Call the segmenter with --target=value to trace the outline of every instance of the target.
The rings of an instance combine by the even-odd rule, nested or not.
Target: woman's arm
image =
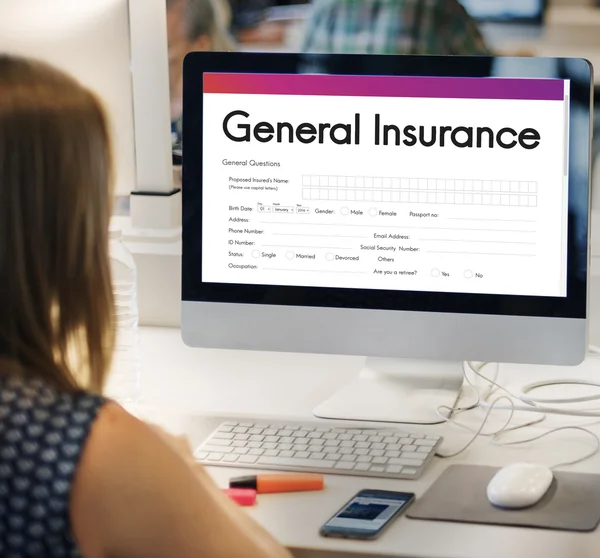
[[[181,457],[179,449],[166,442],[159,434],[110,402],[101,410],[90,435],[77,470],[71,501],[71,516],[73,532],[85,558],[231,558],[242,557],[289,558],[290,554],[246,514],[225,496],[201,467],[192,465]]]

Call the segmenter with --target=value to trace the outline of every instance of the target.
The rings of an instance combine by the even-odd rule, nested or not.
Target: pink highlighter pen
[[[256,502],[257,495],[257,491],[253,489],[247,488],[227,488],[222,491],[232,500],[241,506],[253,506]]]

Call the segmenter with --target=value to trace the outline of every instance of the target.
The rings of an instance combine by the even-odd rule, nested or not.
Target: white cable
[[[600,347],[593,345],[589,345],[588,347],[588,351],[593,354],[600,354]]]
[[[560,463],[549,467],[553,469],[578,464],[594,456],[600,452],[600,438],[594,433],[584,428],[576,426],[566,426],[564,427],[558,427],[534,437],[527,439],[501,443],[497,442],[494,438],[493,443],[500,446],[518,445],[539,440],[549,435],[566,430],[574,430],[583,432],[593,437],[595,441],[595,448],[590,452],[582,457],[572,461]],[[501,432],[500,435],[506,432]]]
[[[463,371],[467,384],[476,391],[477,399],[475,403],[463,408],[451,408],[447,406],[440,406],[437,410],[438,415],[447,422],[468,430],[475,434],[464,447],[457,451],[450,454],[442,454],[438,452],[437,455],[442,458],[450,458],[458,456],[465,451],[481,436],[491,436],[494,444],[500,446],[517,445],[536,441],[552,434],[565,430],[575,430],[583,432],[593,437],[596,443],[594,449],[578,459],[553,465],[551,468],[563,467],[580,463],[596,455],[600,450],[600,438],[594,433],[584,428],[576,426],[558,427],[531,438],[509,442],[500,443],[500,437],[504,434],[539,424],[545,420],[546,414],[539,418],[526,423],[513,426],[509,426],[517,409],[512,398],[520,399],[498,383],[499,366],[497,366],[493,381],[480,373],[488,363],[483,363],[477,368],[468,361],[467,366],[479,377],[488,383],[486,394],[483,398],[469,378],[463,363]],[[503,391],[508,394],[500,396],[491,403],[485,402],[488,409],[479,428],[475,430],[451,420],[452,415],[476,408],[493,392],[494,387]],[[487,434],[482,432],[492,412],[501,400],[508,400],[510,411],[508,419],[502,427],[495,431]],[[544,412],[543,409],[532,400],[523,400],[529,406],[528,411]],[[448,416],[442,415],[442,410],[447,412]],[[548,383],[539,383],[544,386]],[[588,382],[578,382],[584,384]]]

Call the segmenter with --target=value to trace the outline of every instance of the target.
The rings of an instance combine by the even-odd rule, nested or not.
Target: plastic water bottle
[[[115,309],[115,349],[111,373],[109,377],[107,388],[107,395],[122,404],[128,406],[138,402],[141,395],[141,370],[138,323],[137,286],[137,272],[135,262],[131,253],[122,241],[122,230],[111,225],[109,248]]]

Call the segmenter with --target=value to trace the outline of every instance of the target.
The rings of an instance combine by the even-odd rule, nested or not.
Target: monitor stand
[[[317,418],[416,424],[438,424],[444,422],[436,410],[443,405],[453,408],[458,398],[463,382],[463,370],[461,362],[376,358],[369,357],[358,378],[314,409],[313,413]]]

